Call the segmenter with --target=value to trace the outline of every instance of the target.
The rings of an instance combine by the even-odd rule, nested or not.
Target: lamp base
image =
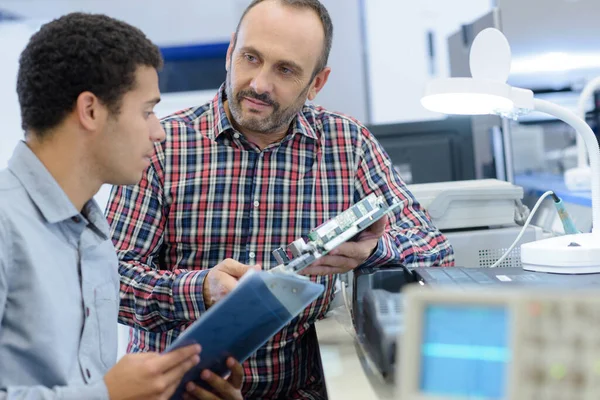
[[[589,191],[591,188],[591,169],[588,165],[583,167],[578,167],[567,170],[564,174],[564,178],[565,184],[569,190],[574,191]]]
[[[560,236],[528,243],[521,245],[521,260],[523,269],[531,271],[564,274],[583,274],[600,273],[600,235],[592,233],[581,233],[577,234]]]

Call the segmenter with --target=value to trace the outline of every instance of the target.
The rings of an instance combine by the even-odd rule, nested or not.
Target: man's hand
[[[231,372],[230,378],[224,379],[208,370],[202,372],[201,378],[213,388],[212,393],[190,382],[186,385],[187,393],[184,394],[184,400],[192,400],[196,399],[203,400],[243,400],[241,392],[243,373],[243,368],[237,361],[232,358],[228,358],[227,365]]]
[[[211,269],[205,278],[203,286],[203,295],[205,306],[207,309],[213,305],[227,294],[237,285],[238,281],[248,270],[253,269],[261,270],[259,265],[249,266],[238,262],[232,259],[226,259]]]
[[[360,265],[371,256],[377,245],[379,239],[384,233],[388,220],[387,215],[383,217],[366,229],[358,234],[353,240],[343,243],[324,256],[317,260],[310,266],[300,272],[303,275],[319,275],[342,274],[354,269]]]
[[[168,400],[175,391],[185,373],[199,362],[200,345],[190,345],[165,354],[153,353],[145,353],[127,354],[112,368],[103,377],[108,390],[110,400],[142,400],[146,399],[155,400]]]

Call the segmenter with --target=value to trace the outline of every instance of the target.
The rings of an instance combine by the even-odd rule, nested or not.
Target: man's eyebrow
[[[158,104],[161,100],[161,98],[159,97],[157,97],[153,99],[145,102],[146,105],[154,105]]]

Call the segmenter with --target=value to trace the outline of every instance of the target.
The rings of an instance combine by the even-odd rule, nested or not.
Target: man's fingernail
[[[191,382],[190,382],[186,385],[186,389],[189,391],[193,391],[195,389],[195,385]]]
[[[204,370],[201,375],[201,378],[205,380],[209,379],[210,377],[210,372],[208,370]]]

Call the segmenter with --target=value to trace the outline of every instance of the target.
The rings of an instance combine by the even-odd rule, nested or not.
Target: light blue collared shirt
[[[92,200],[85,205],[83,212],[79,213],[55,180],[25,143],[19,143],[9,163],[8,169],[0,171],[0,399],[108,399],[108,392],[102,377],[116,361],[119,277],[116,254],[109,236],[108,225],[99,206]]]

